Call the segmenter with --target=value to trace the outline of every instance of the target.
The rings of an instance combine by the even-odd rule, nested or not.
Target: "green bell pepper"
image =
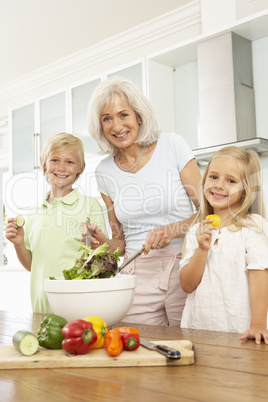
[[[62,317],[52,314],[45,317],[41,323],[38,332],[37,336],[40,346],[50,349],[62,349],[62,341],[64,338],[61,332],[62,328],[67,324],[67,320]]]

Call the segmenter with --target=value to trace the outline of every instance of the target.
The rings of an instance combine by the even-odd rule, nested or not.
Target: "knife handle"
[[[156,345],[155,347],[159,353],[160,353],[166,356],[167,358],[172,359],[180,359],[181,357],[180,351],[177,350],[169,347],[165,345]]]

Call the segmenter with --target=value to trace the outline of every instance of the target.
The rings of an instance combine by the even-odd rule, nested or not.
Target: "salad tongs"
[[[128,259],[119,267],[118,274],[123,269],[135,259],[139,256],[144,252],[145,247],[143,247],[135,253]]]

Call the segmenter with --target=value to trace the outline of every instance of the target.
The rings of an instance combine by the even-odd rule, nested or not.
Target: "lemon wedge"
[[[206,216],[206,219],[213,219],[213,222],[211,224],[214,226],[218,227],[220,225],[221,221],[220,217],[219,216],[215,214],[211,214],[211,215]]]

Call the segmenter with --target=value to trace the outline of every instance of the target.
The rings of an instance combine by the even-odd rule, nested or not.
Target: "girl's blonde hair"
[[[214,154],[210,162],[215,159],[222,157],[235,159],[239,164],[241,177],[244,185],[244,191],[240,201],[239,205],[233,207],[233,208],[230,212],[229,218],[226,223],[229,226],[234,225],[236,230],[240,229],[243,226],[245,226],[245,218],[250,218],[250,214],[258,214],[265,217],[265,208],[263,198],[261,180],[261,169],[258,155],[255,151],[243,149],[237,146],[228,146],[221,149]],[[195,221],[200,221],[206,218],[207,214],[213,214],[213,209],[204,196],[204,185],[209,171],[210,163],[209,163],[204,172],[199,186],[200,209]]]
[[[159,132],[157,123],[152,106],[149,101],[139,88],[131,81],[123,77],[113,77],[107,79],[100,84],[95,90],[90,101],[88,109],[88,129],[90,134],[97,142],[103,154],[116,155],[117,147],[110,142],[105,136],[102,127],[100,117],[102,113],[113,101],[115,95],[119,95],[135,112],[141,120],[137,143],[143,146],[151,144],[157,140],[159,136]]]
[[[46,172],[46,163],[49,157],[54,154],[58,153],[62,154],[63,153],[67,153],[77,151],[78,157],[78,164],[79,174],[78,172],[75,180],[79,179],[78,178],[85,169],[84,148],[83,142],[78,138],[71,134],[67,133],[61,133],[50,136],[45,142],[40,156],[41,167],[45,176]]]

